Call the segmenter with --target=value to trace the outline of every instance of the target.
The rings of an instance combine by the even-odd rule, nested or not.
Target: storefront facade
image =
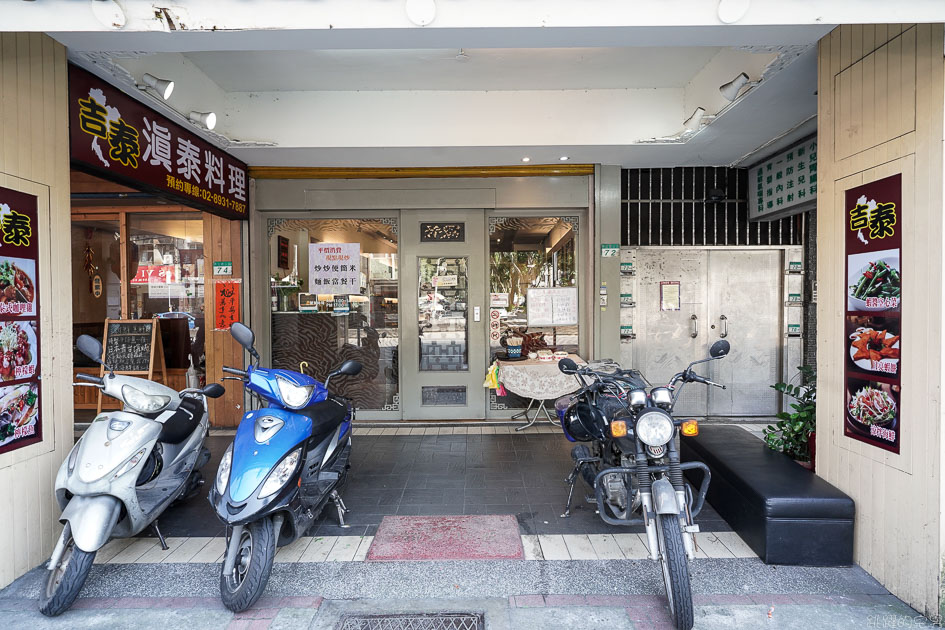
[[[519,405],[489,397],[481,377],[495,353],[491,310],[504,326],[517,326],[523,294],[512,282],[544,282],[539,288],[576,290],[577,325],[538,326],[555,344],[573,348],[587,359],[614,356],[620,347],[621,258],[602,253],[604,245],[620,245],[621,168],[598,165],[571,173],[356,179],[337,171],[330,179],[300,168],[294,174],[261,168],[249,174],[249,225],[200,215],[205,281],[209,262],[232,262],[231,277],[242,279],[239,293],[243,318],[256,330],[263,362],[307,369],[318,377],[341,358],[365,359],[368,370],[349,392],[362,397],[360,417],[364,420],[504,419]],[[942,25],[841,26],[819,43],[818,113],[820,188],[817,192],[818,390],[817,473],[857,501],[855,560],[903,600],[929,616],[945,614],[941,391],[943,389],[943,126],[945,126],[945,69]],[[69,209],[68,88],[65,49],[44,35],[2,34],[3,102],[0,186],[35,196],[38,199],[39,299],[43,302],[37,325],[44,354],[41,441],[0,455],[0,585],[36,566],[47,557],[59,527],[51,490],[54,475],[72,440],[70,375],[74,320],[85,310],[95,326],[102,314],[125,318],[200,308],[178,301],[165,312],[147,303],[154,298],[150,284],[146,298],[126,262],[144,242],[156,245],[163,265],[195,265],[183,252],[197,249],[190,216],[177,217],[174,228],[148,224],[150,209],[140,215],[121,209]],[[851,220],[846,192],[895,176],[900,182],[902,380],[875,380],[891,387],[898,409],[896,451],[849,436],[848,239]],[[77,239],[102,257],[91,265],[114,271],[110,239],[117,220],[118,295],[110,292],[108,276],[56,274],[57,252],[74,249]],[[242,350],[206,321],[213,310],[204,293],[207,380],[219,380],[219,367],[244,361]],[[313,256],[357,256],[357,275],[326,272]],[[529,247],[507,252],[504,233],[522,234]],[[6,68],[23,68],[23,75],[43,69],[32,84],[11,79]],[[234,424],[242,397],[216,416]],[[81,293],[103,293],[94,310]],[[357,291],[335,292],[344,277]],[[163,252],[162,237],[174,241],[174,252]],[[315,347],[314,357],[298,350]]]
[[[482,176],[435,179],[430,176],[405,179],[301,179],[255,178],[255,211],[251,218],[253,274],[250,308],[262,355],[277,367],[302,368],[321,379],[344,359],[356,358],[366,367],[360,376],[337,385],[358,402],[360,420],[503,419],[523,407],[523,401],[482,388],[483,375],[512,329],[537,333],[547,346],[587,355],[594,337],[588,298],[595,261],[588,255],[595,243],[587,219],[593,208],[592,167],[557,169],[566,175],[550,175],[540,169],[519,169],[530,176],[504,177],[499,169]],[[573,297],[574,317],[562,325],[530,325],[526,318],[529,287],[564,288]],[[356,272],[345,272],[348,259],[358,262]]]

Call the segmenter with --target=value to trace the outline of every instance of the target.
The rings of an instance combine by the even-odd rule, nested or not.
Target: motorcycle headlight
[[[230,474],[232,458],[232,445],[224,454],[218,467],[215,483],[216,490],[219,494],[223,495],[227,487]]]
[[[119,477],[135,468],[138,463],[144,456],[147,449],[143,448],[137,452],[114,474],[113,479],[117,479]]]
[[[638,418],[636,424],[636,434],[643,443],[650,446],[661,446],[667,443],[673,438],[674,432],[674,426],[671,418],[667,414],[660,411],[653,410],[642,413]]]
[[[283,487],[297,467],[301,452],[301,448],[298,448],[287,456],[270,472],[262,486],[258,496],[264,498],[271,495],[279,490]]]
[[[304,407],[311,398],[314,387],[314,385],[300,386],[280,377],[276,377],[277,382],[281,399],[285,406],[296,409]]]
[[[170,402],[170,396],[162,395],[150,395],[129,385],[123,385],[121,389],[122,398],[125,403],[136,411],[143,413],[155,413],[164,409]]]

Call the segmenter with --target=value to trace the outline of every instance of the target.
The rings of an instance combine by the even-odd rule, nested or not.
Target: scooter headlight
[[[636,424],[636,434],[643,443],[650,446],[661,446],[667,443],[673,438],[674,432],[674,426],[671,417],[664,412],[657,410],[652,410],[643,412],[638,418]]]
[[[147,448],[142,448],[137,452],[117,471],[112,479],[116,479],[135,468],[139,462],[144,456],[146,452]]]
[[[71,451],[68,457],[68,463],[67,465],[69,473],[72,473],[75,467],[80,448],[81,439],[76,442]]]
[[[295,384],[284,378],[278,377],[276,379],[278,386],[281,399],[284,405],[291,408],[296,409],[304,407],[310,400],[314,389],[314,385],[300,386]]]
[[[216,490],[221,495],[223,495],[227,487],[230,474],[232,459],[232,445],[224,454],[218,467],[215,483]]]
[[[270,472],[262,486],[259,493],[259,498],[264,498],[273,494],[282,488],[289,479],[296,468],[301,454],[301,448],[298,448],[287,456]]]
[[[136,411],[143,413],[155,413],[164,409],[170,402],[170,396],[162,395],[154,395],[148,394],[129,385],[123,385],[121,389],[122,397],[125,403]]]

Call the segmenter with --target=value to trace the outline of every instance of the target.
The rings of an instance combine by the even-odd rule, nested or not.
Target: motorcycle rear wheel
[[[221,568],[220,586],[221,598],[225,607],[234,612],[241,612],[251,607],[262,595],[268,582],[274,559],[276,543],[272,517],[267,517],[244,526],[237,544],[239,545],[233,575],[224,575]]]
[[[658,538],[660,549],[660,560],[665,588],[671,612],[676,630],[692,630],[694,619],[690,579],[686,554],[678,514],[659,514],[657,520]]]
[[[39,599],[39,609],[42,614],[50,617],[59,615],[71,607],[82,588],[94,561],[96,552],[85,552],[77,547],[74,540],[70,537],[58,566],[47,571],[47,577],[45,585]]]

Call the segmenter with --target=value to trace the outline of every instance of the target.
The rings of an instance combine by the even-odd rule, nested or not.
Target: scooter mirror
[[[568,358],[564,358],[558,362],[558,366],[560,371],[565,374],[572,374],[576,373],[577,369],[577,364],[572,359]]]
[[[222,396],[225,392],[224,387],[218,383],[211,383],[204,387],[201,391],[206,397],[211,398],[218,398]]]
[[[242,346],[248,351],[254,347],[255,335],[251,329],[239,322],[235,322],[231,325],[230,332],[232,337]]]
[[[718,340],[711,346],[710,351],[710,356],[713,358],[720,358],[725,356],[729,353],[730,349],[730,343],[726,340]]]
[[[103,361],[103,346],[98,340],[88,335],[82,334],[77,340],[76,345],[79,350],[86,356],[97,363],[101,364]]]
[[[335,371],[340,374],[351,376],[359,374],[362,368],[362,364],[355,360],[347,360]]]

